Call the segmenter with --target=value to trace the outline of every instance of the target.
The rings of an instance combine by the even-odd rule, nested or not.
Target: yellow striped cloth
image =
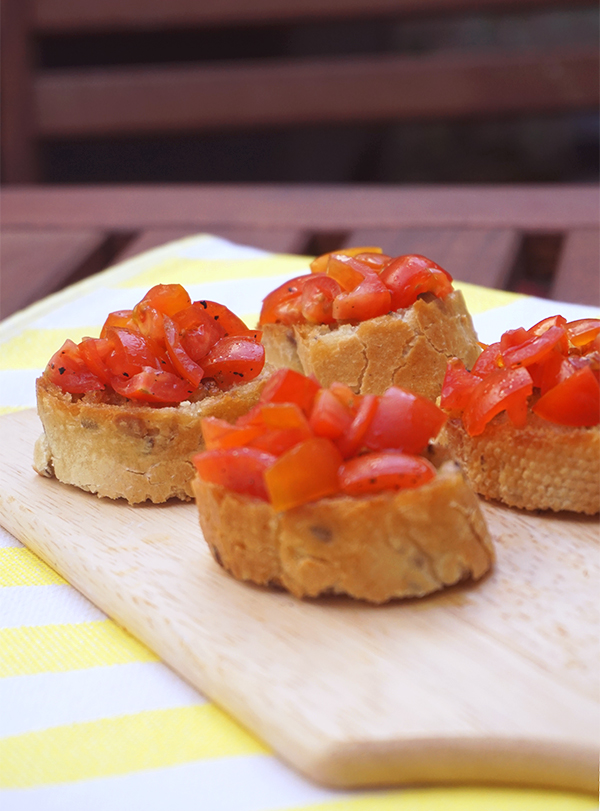
[[[537,789],[452,787],[415,788],[373,791],[334,791],[312,784],[282,764],[266,747],[171,672],[155,655],[104,615],[6,531],[0,529],[0,809],[163,809],[226,811],[330,811],[337,809],[387,811],[589,811],[597,805],[589,795]],[[107,312],[132,306],[155,283],[181,282],[195,299],[206,298],[222,302],[253,324],[263,296],[278,284],[307,270],[307,258],[269,254],[201,234],[148,252],[46,299],[0,324],[0,414],[35,406],[34,381],[53,351],[68,337],[76,341],[86,335],[97,335]],[[505,329],[532,323],[557,311],[553,303],[461,284],[481,340],[492,341]],[[598,314],[590,308],[561,305],[561,313],[574,318]]]

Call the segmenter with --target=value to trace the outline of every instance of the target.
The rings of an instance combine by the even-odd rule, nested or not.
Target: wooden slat
[[[309,232],[295,229],[263,229],[241,228],[217,225],[209,230],[212,235],[219,236],[236,243],[281,253],[303,253],[309,238]],[[141,232],[125,249],[116,259],[122,261],[143,252],[160,246],[172,241],[196,234],[205,229],[186,227],[182,228],[156,228]]]
[[[2,271],[0,278],[0,317],[5,317],[60,288],[100,249],[106,239],[101,232],[91,230],[71,231],[38,231],[3,229],[0,247],[0,260]],[[90,266],[90,272],[101,268]]]
[[[447,270],[455,279],[498,289],[505,289],[519,249],[520,239],[517,229],[480,229],[417,228],[396,230],[360,229],[349,233],[345,245],[373,245],[382,247],[383,251],[393,256],[415,253],[428,256]]]
[[[37,176],[36,154],[34,140],[34,123],[33,72],[31,46],[29,34],[31,12],[29,0],[2,0],[1,10],[2,24],[0,28],[2,65],[0,76],[1,80],[1,105],[2,179],[3,183],[32,182]]]
[[[284,228],[345,232],[361,228],[391,229],[425,227],[470,228],[517,228],[540,231],[564,231],[574,228],[596,228],[599,220],[599,195],[596,185],[572,184],[456,186],[317,185],[189,184],[170,185],[5,187],[0,194],[2,224],[6,228],[15,227],[100,228],[106,230],[136,231],[157,228],[188,227],[192,230],[208,230],[225,224],[237,228],[279,229]]]
[[[213,24],[252,23],[308,19],[329,19],[384,15],[401,16],[414,14],[451,13],[464,11],[503,10],[546,8],[553,5],[564,5],[564,0],[471,0],[362,0],[255,0],[202,0],[112,0],[35,0],[35,23],[38,30],[44,33],[78,30],[125,30]],[[583,0],[570,5],[592,5]]]
[[[552,287],[552,298],[568,302],[584,303],[594,306],[600,306],[600,231],[596,229],[574,229],[567,233],[561,256]]]
[[[294,59],[206,65],[48,71],[40,75],[35,84],[40,135],[47,137],[65,137],[206,130],[233,127],[253,127],[322,122],[376,121],[547,111],[597,105],[599,89],[599,62],[597,50],[580,49],[537,53],[406,56],[366,56],[337,59]]]

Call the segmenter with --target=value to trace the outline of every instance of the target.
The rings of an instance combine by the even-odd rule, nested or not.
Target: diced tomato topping
[[[500,341],[486,346],[478,357],[473,366],[471,371],[475,375],[482,378],[494,371],[503,366]]]
[[[527,366],[542,360],[560,343],[565,350],[568,346],[567,337],[563,326],[552,326],[540,335],[531,336],[521,343],[507,347],[501,354],[504,366],[508,368],[515,368],[519,366]]]
[[[423,457],[410,455],[401,452],[381,451],[366,454],[356,457],[342,464],[339,472],[340,488],[343,493],[352,496],[358,496],[390,490],[396,490],[420,487],[433,479],[436,475],[436,471],[433,465]]]
[[[305,376],[300,373],[290,369],[280,369],[271,376],[262,390],[260,398],[260,403],[282,403],[289,402],[296,403],[306,415],[310,414],[316,394],[320,387],[318,383],[313,379]]]
[[[462,421],[468,433],[473,436],[481,434],[487,423],[498,413],[505,411],[513,424],[518,427],[525,427],[530,409],[541,418],[557,424],[586,427],[600,424],[598,393],[600,377],[600,355],[596,347],[600,348],[600,319],[583,319],[568,323],[563,316],[557,315],[542,320],[528,330],[520,329],[505,331],[500,341],[485,347],[469,374],[458,361],[451,361],[448,365],[440,402],[444,409],[462,411]],[[535,390],[537,399],[530,400]]]
[[[423,452],[431,439],[437,435],[448,417],[432,402],[424,397],[397,387],[391,387],[379,398],[375,412],[365,433],[364,445],[371,450],[396,449],[412,454],[419,454]]]
[[[335,445],[327,438],[314,436],[295,446],[279,457],[264,474],[266,484],[271,504],[276,511],[287,510],[305,503],[335,494],[339,489],[338,470],[342,461],[342,457]]]
[[[440,403],[441,407],[450,410],[461,410],[465,408],[474,390],[481,379],[474,374],[467,371],[463,362],[459,358],[454,358],[449,360],[442,387]]]
[[[576,427],[590,427],[598,424],[600,420],[600,386],[590,367],[587,366],[576,371],[544,394],[533,407],[533,411],[542,418],[558,424]]]
[[[46,368],[47,377],[64,391],[75,394],[104,389],[105,384],[97,375],[90,371],[80,353],[78,346],[68,338],[62,346],[51,358]]]
[[[377,247],[352,247],[354,248],[341,249],[331,252],[323,254],[313,260],[310,265],[311,272],[316,273],[322,273],[326,271],[327,265],[330,257],[333,255],[339,256],[339,255],[352,257],[361,254],[381,254],[382,252],[381,248]]]
[[[531,377],[524,367],[513,369],[498,369],[492,372],[485,378],[479,382],[462,414],[463,423],[467,432],[471,436],[476,436],[482,433],[489,421],[503,410],[508,410],[516,415],[521,414],[520,404],[527,403],[528,396],[532,394],[533,388]]]
[[[340,254],[332,254],[329,259],[326,269],[326,275],[337,282],[342,290],[347,292],[352,290],[359,285],[368,273],[373,272],[367,265],[362,264],[352,257]]]
[[[115,378],[112,383],[114,390],[126,398],[161,404],[178,403],[185,401],[193,394],[194,389],[189,382],[174,374],[149,367],[145,367],[142,371],[128,378]]]
[[[319,387],[313,380],[290,370],[279,370],[266,383],[261,401],[232,425],[216,418],[203,419],[202,428],[210,464],[196,466],[201,477],[227,487],[225,466],[231,457],[223,454],[244,449],[267,453],[270,460],[262,470],[268,500],[278,512],[329,496],[347,494],[365,497],[381,491],[420,486],[435,476],[435,468],[426,460],[417,455],[440,428],[447,417],[430,401],[394,386],[381,396],[355,394],[347,385],[336,383],[326,389]],[[233,475],[236,492],[256,495],[253,472],[252,485],[245,489],[240,464],[236,461]],[[284,400],[288,391],[293,401]]]
[[[343,435],[349,429],[353,419],[352,411],[342,403],[330,389],[321,389],[316,396],[310,419],[310,426],[316,434],[332,439],[336,439]]]
[[[555,315],[541,320],[526,331],[531,334],[539,336],[548,330],[551,326],[565,326],[567,322],[563,316],[559,315]]]
[[[600,335],[600,319],[593,319],[583,319],[570,322],[566,325],[566,330],[569,341],[573,346],[582,347],[592,343],[597,336]]]
[[[264,426],[258,424],[252,425],[242,425],[232,424],[222,419],[215,417],[207,417],[202,420],[202,433],[205,445],[208,450],[233,448],[246,445],[266,431]]]
[[[346,431],[336,439],[336,444],[345,460],[358,453],[365,443],[365,436],[378,407],[378,397],[374,395],[364,395],[361,399],[352,422]]]
[[[342,290],[340,284],[333,278],[323,275],[315,275],[306,281],[301,293],[300,306],[302,315],[307,323],[320,324],[329,324],[335,321],[333,314],[333,302]]]
[[[446,297],[452,290],[452,277],[444,269],[425,257],[418,255],[400,256],[393,261],[381,272],[381,279],[391,291],[391,302],[393,310],[409,307],[417,300],[418,296],[424,293],[432,293],[440,298]]]
[[[193,360],[186,351],[184,347],[178,330],[172,319],[165,315],[164,318],[164,329],[166,346],[170,358],[178,374],[182,377],[187,380],[197,389],[204,375],[204,371],[202,367]]]
[[[200,477],[206,480],[222,486],[234,492],[241,493],[266,501],[269,499],[264,477],[266,471],[274,463],[275,459],[273,455],[254,448],[241,447],[236,448],[205,451],[195,456],[193,462]]]
[[[179,403],[193,395],[206,376],[214,379],[220,388],[227,389],[236,383],[252,380],[260,373],[264,365],[264,348],[260,342],[261,332],[249,329],[245,323],[223,305],[210,301],[191,302],[186,290],[179,284],[165,285],[159,284],[152,288],[132,310],[115,311],[107,316],[99,338],[84,338],[78,346],[71,342],[63,347],[59,367],[52,358],[44,374],[64,390],[76,394],[109,387],[126,398],[162,404]],[[64,371],[55,373],[52,364]]]
[[[313,275],[309,274],[295,278],[283,284],[267,295],[263,301],[260,316],[260,324],[278,323],[288,325],[303,323],[304,319],[301,310],[301,298],[303,287]]]
[[[290,326],[304,323],[321,324],[332,324],[336,322],[361,322],[413,304],[422,293],[430,293],[443,299],[453,288],[450,274],[434,262],[420,255],[409,255],[396,258],[383,254],[379,248],[365,248],[361,247],[334,251],[316,258],[310,265],[312,275],[297,277],[275,289],[264,299],[260,317],[260,324],[278,323]]]
[[[221,390],[226,390],[237,384],[255,378],[263,369],[265,361],[265,351],[263,346],[250,337],[242,336],[227,336],[219,340],[206,356],[202,360],[202,366],[205,376],[213,378]]]
[[[340,293],[334,300],[332,310],[334,318],[339,321],[363,321],[389,313],[391,309],[391,293],[378,275],[368,273],[356,287],[349,291]]]
[[[171,316],[191,305],[191,300],[186,290],[179,284],[158,284],[151,288],[139,303],[134,309],[134,315],[147,305],[161,313]]]

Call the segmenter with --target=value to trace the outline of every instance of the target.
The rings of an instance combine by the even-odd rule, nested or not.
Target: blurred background
[[[278,0],[77,0],[2,0],[2,182],[77,183],[215,182],[458,183],[597,182],[599,147],[598,90],[598,3],[489,0]]]

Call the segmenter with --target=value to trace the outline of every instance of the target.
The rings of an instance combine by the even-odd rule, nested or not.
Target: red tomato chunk
[[[255,498],[269,501],[276,511],[288,510],[309,502],[334,495],[365,496],[376,493],[423,486],[436,475],[435,468],[422,454],[446,420],[446,415],[431,401],[393,386],[382,396],[355,394],[347,385],[336,383],[324,390],[312,379],[285,368],[276,372],[266,383],[259,403],[233,425],[215,418],[206,418],[202,424],[207,451],[196,456],[194,462],[201,478]],[[257,485],[258,468],[255,455],[247,459],[233,453],[242,450],[268,454],[263,459],[271,460],[260,471],[264,486]],[[233,464],[232,485],[227,484],[227,466]],[[244,472],[248,469],[248,487],[244,486]]]
[[[132,310],[115,311],[107,316],[99,338],[84,338],[79,345],[69,341],[53,356],[43,373],[66,393],[79,394],[106,389],[111,390],[129,399],[160,405],[176,404],[193,397],[204,385],[203,381],[212,380],[220,390],[227,390],[237,384],[249,381],[258,376],[264,367],[265,354],[260,331],[250,329],[224,305],[210,301],[191,302],[189,295],[180,284],[159,284],[152,288]]]
[[[528,330],[521,328],[504,332],[500,341],[485,347],[469,373],[458,359],[452,359],[448,364],[440,401],[442,409],[461,414],[464,427],[471,436],[479,435],[496,415],[504,411],[515,427],[524,427],[530,410],[544,420],[562,425],[576,427],[591,427],[600,424],[600,319],[584,319],[568,323],[563,316],[557,315],[542,320]]]
[[[260,318],[260,325],[275,323],[290,325],[307,323],[312,324],[358,323],[410,306],[424,293],[444,299],[452,290],[452,278],[448,272],[424,256],[409,255],[393,258],[382,253],[381,248],[359,247],[335,251],[316,258],[311,264],[311,274],[298,277],[285,283],[270,293],[263,301]]]

